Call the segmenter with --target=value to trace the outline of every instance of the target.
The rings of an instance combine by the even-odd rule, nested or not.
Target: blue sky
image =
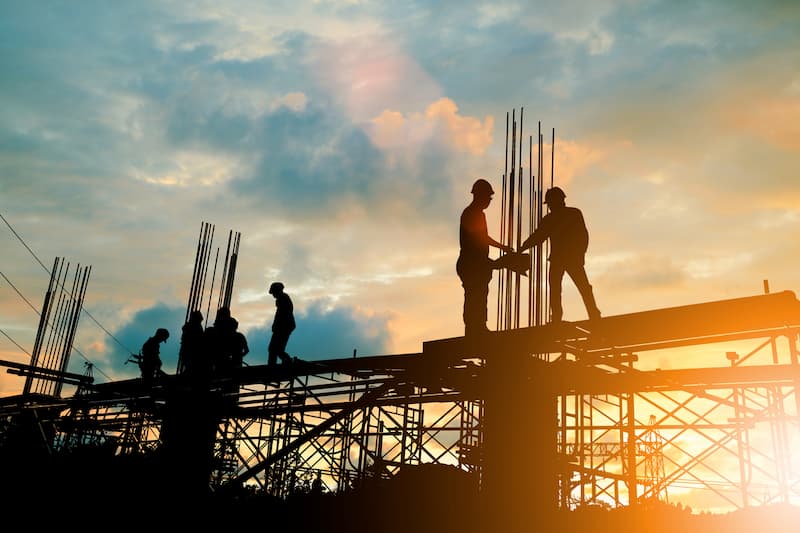
[[[0,16],[0,213],[46,266],[57,256],[93,268],[84,305],[95,320],[82,317],[69,370],[81,372],[86,358],[95,363],[99,379],[133,377],[136,369],[123,363],[158,326],[173,333],[163,350],[166,370],[174,368],[201,222],[215,224],[218,236],[233,230],[243,234],[232,310],[253,348],[247,362],[263,364],[275,304],[266,287],[280,279],[294,300],[299,324],[288,349],[299,357],[320,358],[414,352],[427,340],[461,335],[461,289],[454,267],[458,251],[458,217],[476,177],[486,177],[499,189],[503,173],[506,114],[524,108],[526,138],[541,120],[547,144],[555,127],[555,182],[567,191],[567,203],[582,208],[592,236],[586,265],[602,312],[607,315],[761,293],[764,278],[774,291],[800,288],[800,254],[800,6],[795,2],[683,2],[622,0],[590,2],[235,2],[2,2]],[[6,224],[2,224],[0,271],[30,302],[40,307],[49,276]],[[0,284],[0,329],[30,352],[39,318],[4,278]],[[585,318],[579,298],[568,280],[565,284],[565,320]],[[27,363],[29,356],[2,335],[0,358]],[[20,378],[0,375],[0,396],[20,392]],[[487,212],[491,234],[499,236],[498,198]]]

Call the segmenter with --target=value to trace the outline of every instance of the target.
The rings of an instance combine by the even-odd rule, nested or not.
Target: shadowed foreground
[[[454,467],[431,464],[407,467],[392,478],[368,480],[363,485],[341,493],[316,492],[305,486],[286,499],[277,499],[247,487],[228,493],[191,494],[170,473],[170,469],[156,456],[113,456],[95,448],[38,461],[33,468],[20,462],[4,461],[2,484],[3,508],[9,510],[33,509],[32,516],[38,525],[67,525],[79,516],[87,528],[124,522],[129,517],[140,524],[246,527],[288,527],[293,531],[346,532],[457,532],[466,533],[492,531],[495,520],[482,511],[482,502],[471,475]],[[681,506],[657,503],[634,508],[607,509],[601,506],[558,512],[521,529],[533,532],[638,532],[665,533],[796,532],[800,523],[800,508],[784,505],[745,509],[722,515],[696,514]]]

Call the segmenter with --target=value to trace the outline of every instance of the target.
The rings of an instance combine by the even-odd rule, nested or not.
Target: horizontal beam
[[[700,390],[727,389],[736,387],[776,385],[781,386],[796,386],[800,381],[800,365],[769,365],[680,369],[620,372],[610,372],[570,362],[562,364],[540,366],[538,372],[541,381],[545,381],[552,392],[557,395],[566,394],[609,394],[700,389]],[[553,366],[552,372],[548,367]]]
[[[39,379],[57,380],[62,378],[67,379],[83,384],[89,384],[93,382],[93,377],[69,372],[50,369],[4,360],[0,360],[0,366],[4,366],[17,371],[15,372],[7,371],[10,373],[14,373],[22,375],[31,375]]]
[[[590,355],[597,355],[685,346],[729,340],[733,338],[758,338],[782,334],[797,334],[800,327],[800,302],[791,290],[777,293],[753,296],[604,317],[600,319],[553,324],[503,331],[489,332],[473,337],[459,337],[423,342],[423,353],[426,357],[450,359],[506,357],[512,354],[580,353]]]

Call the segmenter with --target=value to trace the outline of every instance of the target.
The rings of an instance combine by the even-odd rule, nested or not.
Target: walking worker
[[[472,201],[463,211],[460,218],[460,228],[459,232],[460,252],[455,268],[464,288],[463,320],[465,325],[465,336],[487,331],[487,301],[493,269],[500,267],[489,258],[489,248],[494,247],[507,252],[513,252],[512,248],[501,243],[489,236],[484,210],[491,204],[494,191],[490,183],[482,178],[475,181],[471,190],[473,197]]]
[[[144,343],[141,350],[141,358],[139,364],[143,383],[147,386],[152,386],[156,378],[164,374],[161,369],[162,365],[162,361],[160,357],[160,344],[169,338],[169,333],[167,329],[162,328],[158,328],[153,336],[147,339]]]
[[[519,251],[523,251],[541,244],[546,240],[550,239],[549,271],[550,305],[552,322],[561,322],[563,313],[562,302],[562,284],[564,273],[569,274],[582,298],[590,319],[599,319],[601,315],[595,300],[592,287],[589,282],[585,269],[585,255],[588,248],[589,237],[582,212],[578,208],[565,206],[565,192],[560,187],[553,187],[545,193],[544,203],[549,207],[549,213],[542,218],[538,227],[521,245]]]
[[[269,288],[269,292],[275,299],[276,308],[272,328],[272,334],[268,348],[268,365],[273,366],[277,364],[277,359],[280,358],[283,363],[289,363],[293,360],[286,352],[286,348],[290,335],[295,330],[296,325],[293,313],[293,303],[290,297],[284,290],[284,284],[280,282],[273,282]]]

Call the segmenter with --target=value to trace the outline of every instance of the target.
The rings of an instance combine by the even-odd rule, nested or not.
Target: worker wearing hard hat
[[[455,266],[464,290],[464,298],[463,317],[466,335],[487,331],[487,299],[493,269],[497,268],[489,257],[489,246],[508,252],[513,252],[512,248],[501,243],[489,236],[484,210],[490,205],[494,192],[490,183],[484,179],[478,179],[474,183],[471,190],[473,197],[472,201],[463,211],[460,218],[460,253]]]
[[[273,321],[272,328],[272,334],[268,348],[268,365],[275,366],[279,357],[283,363],[289,363],[294,362],[292,358],[286,351],[286,347],[290,336],[296,327],[293,311],[293,303],[290,297],[284,290],[284,284],[281,282],[273,282],[270,286],[268,292],[275,298],[276,310]]]
[[[549,260],[550,264],[548,280],[550,291],[551,322],[561,322],[563,313],[562,302],[562,281],[565,272],[570,275],[582,298],[590,319],[598,319],[601,315],[595,300],[592,287],[589,282],[585,269],[585,256],[588,246],[588,233],[583,215],[578,208],[565,206],[565,193],[560,187],[553,187],[545,193],[544,203],[548,206],[550,212],[542,218],[536,230],[522,244],[519,249],[520,252],[542,244],[545,240],[550,239],[550,251]]]

